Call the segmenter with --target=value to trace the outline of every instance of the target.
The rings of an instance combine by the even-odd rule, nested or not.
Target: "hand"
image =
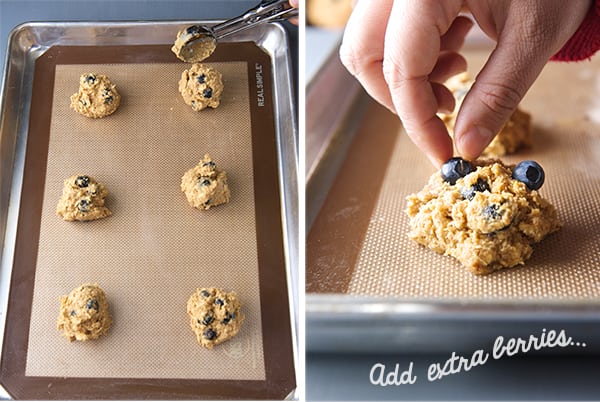
[[[289,3],[291,7],[295,8],[299,8],[299,4],[300,0],[289,0]],[[289,18],[291,19],[287,20],[295,25],[298,25],[299,19],[298,21],[298,17],[292,17],[294,18]]]
[[[466,60],[458,53],[472,24],[470,19],[458,15],[465,4],[483,31],[498,43],[463,102],[455,123],[455,142],[458,152],[467,159],[477,158],[513,112],[550,57],[560,49],[578,28],[592,4],[591,0],[534,0],[522,1],[500,0],[387,0],[368,1],[362,0],[357,3],[346,28],[340,52],[342,62],[361,83],[372,97],[398,115],[412,140],[428,157],[438,167],[453,155],[452,141],[443,122],[435,115],[439,111],[452,111],[455,105],[454,97],[442,83],[449,77],[466,69]]]

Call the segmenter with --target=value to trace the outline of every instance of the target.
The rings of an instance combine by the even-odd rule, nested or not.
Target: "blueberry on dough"
[[[210,293],[206,290],[204,288],[201,292],[202,296],[207,297],[205,298],[210,297]]]
[[[208,314],[203,318],[202,323],[204,325],[209,325],[213,320],[214,319],[212,315]]]
[[[90,180],[89,176],[88,176],[82,175],[84,176],[78,176],[75,181],[75,183],[78,187],[83,188],[88,187]]]
[[[196,25],[192,25],[186,29],[186,34],[193,36],[195,36],[201,33],[202,31],[201,27],[200,27]]]
[[[482,213],[484,217],[488,220],[495,220],[500,219],[502,215],[499,210],[499,206],[496,204],[490,204],[483,209]]]
[[[210,99],[212,97],[213,93],[212,88],[208,87],[209,88],[204,89],[203,94],[204,97],[208,99]]]
[[[205,338],[208,340],[212,340],[216,338],[217,334],[213,329],[210,328],[203,332],[204,339]]]
[[[206,75],[204,74],[200,74],[202,75],[197,76],[197,78],[196,78],[199,84],[204,84],[206,79]]]
[[[80,212],[89,212],[91,204],[91,202],[89,199],[83,198],[78,202],[77,206]]]
[[[90,310],[91,309],[99,311],[99,304],[97,300],[95,299],[88,299],[86,305],[86,309]]]
[[[512,174],[512,178],[519,181],[523,183],[531,190],[537,190],[542,187],[545,179],[545,175],[544,171],[540,165],[536,162],[531,160],[526,160],[519,163],[514,169]]]
[[[199,179],[199,186],[209,186],[211,184],[211,180],[202,176]]]
[[[475,197],[475,193],[478,192],[490,191],[490,188],[488,184],[485,180],[480,178],[481,179],[478,179],[476,183],[471,186],[467,188],[466,187],[461,190],[461,195],[466,199],[471,200]]]
[[[455,157],[450,159],[442,165],[441,172],[442,178],[447,182],[452,185],[454,185],[458,179],[459,179],[474,171],[474,168],[471,163],[459,157]]]

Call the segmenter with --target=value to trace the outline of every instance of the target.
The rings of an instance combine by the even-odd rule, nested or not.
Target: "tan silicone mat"
[[[264,379],[254,208],[251,134],[246,62],[208,64],[223,73],[225,90],[220,108],[197,113],[183,103],[176,86],[185,64],[58,65],[56,70],[51,127],[26,371],[26,375],[43,376]],[[200,348],[190,330],[186,310],[187,299],[196,287],[215,286],[237,291],[242,302],[246,320],[238,336],[231,341],[211,351]],[[109,335],[96,342],[70,343],[55,334],[58,297],[85,282],[99,283],[108,295],[115,323]],[[110,192],[107,203],[114,215],[103,220],[82,223],[62,221],[55,212],[65,178],[78,173],[89,174],[106,185]],[[197,163],[207,151],[230,177],[232,199],[229,204],[202,211],[191,209],[179,187],[182,174]],[[92,121],[69,109],[69,96],[78,89],[78,76],[83,72],[99,72],[109,76],[123,97],[122,105],[113,116]]]
[[[546,170],[546,182],[540,193],[556,205],[565,227],[534,247],[533,255],[526,265],[485,276],[475,276],[450,257],[439,255],[407,239],[408,219],[405,213],[407,195],[420,190],[435,170],[401,130],[390,143],[393,150],[386,169],[372,174],[383,174],[383,180],[368,220],[367,226],[354,267],[345,288],[332,284],[336,292],[358,295],[480,300],[488,299],[507,300],[525,299],[568,300],[597,300],[600,294],[600,144],[600,60],[597,56],[593,61],[574,64],[550,63],[522,102],[523,109],[532,113],[535,139],[533,147],[503,159],[511,164],[530,158],[538,161]],[[488,53],[483,52],[467,53],[470,69],[476,72]],[[348,166],[359,165],[362,155],[349,153]],[[314,286],[308,279],[309,291],[329,293],[326,288]],[[379,108],[371,108],[383,120],[391,118]],[[376,123],[358,134],[375,133],[378,129]],[[307,270],[323,271],[323,265],[309,264]],[[363,148],[361,152],[365,155],[378,150]],[[322,276],[314,271],[307,276],[317,279]],[[325,252],[320,260],[314,256],[313,261],[327,261]],[[337,180],[345,180],[342,171]]]
[[[257,86],[253,80],[257,64],[264,67],[265,78],[270,76],[269,58],[253,44],[229,44],[221,46],[207,64],[222,72],[225,88],[219,108],[195,112],[184,103],[176,87],[186,64],[174,60],[167,46],[154,46],[102,48],[53,48],[37,62],[24,180],[2,365],[4,379],[10,379],[12,395],[30,398],[158,398],[282,398],[294,388],[292,345],[284,261],[274,129],[270,79],[264,79],[265,105],[255,105]],[[237,337],[210,350],[200,348],[190,327],[185,304],[196,287],[219,287],[237,292],[246,318]],[[85,282],[99,283],[106,292],[114,321],[108,335],[94,341],[69,343],[56,329],[60,297]],[[65,177],[86,173],[106,185],[110,193],[105,202],[113,214],[105,219],[89,222],[65,222],[55,213]],[[203,212],[190,207],[180,189],[181,176],[198,162],[206,152],[227,172],[231,193],[231,202]],[[86,71],[107,74],[122,95],[121,107],[111,116],[101,119],[87,119],[69,108],[71,94],[77,91],[79,76]],[[118,62],[82,64],[73,61],[94,59]]]

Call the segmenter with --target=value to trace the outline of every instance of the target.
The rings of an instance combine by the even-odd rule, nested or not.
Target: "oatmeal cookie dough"
[[[82,341],[95,339],[102,335],[106,334],[112,324],[112,320],[105,292],[96,284],[84,284],[73,290],[68,295],[60,297],[60,313],[58,319],[58,330],[71,341],[77,340]]]
[[[72,176],[65,180],[62,195],[57,206],[57,214],[67,221],[87,221],[99,219],[109,216],[111,212],[108,208],[104,206],[105,198],[108,194],[108,191],[103,184],[99,183],[93,178],[87,175],[80,174]]]
[[[176,40],[171,50],[180,60],[190,63],[197,63],[209,57],[213,53],[216,48],[216,41],[211,36],[205,35],[199,36],[202,32],[199,26],[193,25],[178,32]],[[185,45],[187,41],[193,39],[187,47]]]
[[[443,166],[442,171],[454,162],[456,166],[445,172],[445,178],[438,172],[432,175],[427,185],[419,193],[408,196],[406,212],[410,219],[410,238],[436,252],[454,257],[475,274],[486,274],[493,271],[522,264],[532,255],[532,244],[539,242],[549,234],[556,231],[561,227],[555,208],[535,190],[540,187],[544,178],[543,171],[525,161],[516,166],[506,165],[498,160],[479,160],[472,164],[459,158],[453,158]]]
[[[218,169],[215,163],[207,153],[199,164],[189,170],[183,175],[181,183],[181,189],[185,194],[188,201],[192,207],[199,209],[206,210],[212,207],[229,202],[230,198],[230,193],[227,181],[227,176],[225,171]]]
[[[495,137],[482,153],[483,157],[496,157],[511,154],[523,147],[528,147],[532,145],[532,138],[531,117],[528,113],[517,108]],[[454,94],[456,98],[456,106],[453,114],[439,114],[446,125],[452,135],[458,111],[466,94],[474,82],[469,77],[467,73],[462,73],[449,79],[445,84]]]
[[[121,97],[114,86],[106,75],[91,73],[81,74],[79,91],[71,96],[71,103],[70,107],[79,113],[87,117],[94,118],[101,118],[110,115],[116,111],[120,104]]]
[[[179,90],[186,104],[191,106],[193,110],[198,111],[202,110],[208,107],[217,108],[220,103],[220,98],[224,88],[221,73],[212,68],[202,64],[196,63],[191,66],[189,70],[184,71],[179,82]]]
[[[232,292],[228,293],[218,288],[199,288],[190,297],[187,304],[187,312],[190,318],[190,325],[195,334],[200,345],[209,349],[235,336],[239,331],[244,319],[244,314],[240,311],[241,305],[237,298],[236,294]]]

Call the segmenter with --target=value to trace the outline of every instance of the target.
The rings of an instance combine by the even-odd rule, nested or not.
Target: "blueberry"
[[[217,337],[217,333],[212,329],[210,328],[206,330],[203,333],[204,338],[208,340],[212,340],[216,338]]]
[[[204,288],[201,292],[202,296],[207,297],[205,298],[210,297],[210,293],[206,290]]]
[[[199,185],[202,186],[209,186],[211,184],[211,180],[203,177],[201,176],[199,179]]]
[[[203,318],[202,323],[204,325],[209,325],[213,320],[213,316],[209,314]]]
[[[88,187],[90,180],[90,179],[88,176],[84,175],[82,176],[78,176],[75,181],[75,183],[78,187],[83,188]]]
[[[193,36],[195,36],[199,34],[203,31],[201,27],[197,25],[195,25],[188,27],[186,30],[186,34]]]
[[[537,190],[542,187],[545,179],[544,171],[540,165],[534,161],[530,160],[526,160],[519,163],[514,169],[512,174],[512,178],[519,181],[524,183],[530,190]]]
[[[443,179],[450,184],[454,185],[458,179],[464,177],[475,170],[471,163],[459,157],[452,158],[444,163],[441,169],[441,174]]]
[[[85,79],[85,81],[89,84],[94,84],[96,81],[96,76],[92,74],[89,74]]]
[[[76,315],[76,311],[75,310],[71,310],[70,312],[70,316],[73,317]]]
[[[209,200],[205,201],[203,205],[207,206],[210,205],[212,200],[211,199],[207,199]]]
[[[490,187],[486,181],[480,178],[477,182],[468,188],[464,187],[461,191],[461,195],[466,199],[471,200],[475,197],[475,193],[478,192],[490,191]]]
[[[208,99],[211,98],[213,93],[212,88],[208,87],[209,88],[204,89],[203,94],[204,97]]]
[[[494,220],[498,219],[502,216],[501,215],[499,211],[499,206],[496,204],[490,204],[483,209],[482,213],[484,217],[488,220]]]
[[[201,165],[204,167],[209,167],[213,169],[217,166],[216,165],[213,161],[208,161],[210,162],[206,162]]]
[[[221,306],[225,305],[224,304],[223,300],[219,298],[218,297],[215,301],[215,304]]]
[[[78,201],[77,208],[82,212],[88,212],[90,208],[91,204],[90,200],[84,198]]]
[[[113,102],[113,97],[111,96],[106,96],[104,100],[105,104],[109,104]]]
[[[223,324],[228,324],[234,317],[235,316],[230,313],[226,313],[226,316],[222,321]]]
[[[95,310],[99,310],[99,305],[97,300],[95,299],[88,299],[86,303],[86,309],[90,310],[91,309]]]
[[[204,84],[206,79],[206,75],[204,74],[202,74],[200,75],[196,78],[199,84]]]

